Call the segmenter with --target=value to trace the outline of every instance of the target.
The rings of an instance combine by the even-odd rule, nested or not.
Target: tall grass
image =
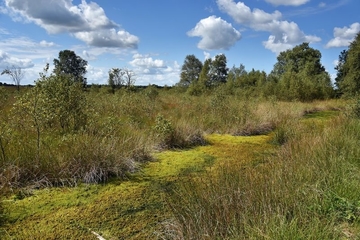
[[[257,165],[251,168],[232,164],[228,166],[223,166],[215,175],[211,173],[201,178],[190,178],[186,181],[178,183],[173,192],[167,197],[175,216],[171,224],[173,239],[337,239],[344,238],[355,239],[359,238],[360,208],[360,193],[358,189],[360,182],[360,151],[358,147],[360,139],[360,121],[341,116],[326,123],[311,119],[299,122],[289,121],[281,121],[279,128],[287,129],[286,138],[280,137],[282,145],[276,155],[268,158],[265,164]],[[165,232],[172,232],[168,228]]]
[[[257,99],[245,99],[239,96],[226,94],[221,91],[215,91],[207,95],[197,96],[191,96],[171,90],[160,90],[153,87],[140,91],[134,92],[121,89],[112,94],[105,90],[96,88],[86,93],[86,109],[82,109],[86,115],[86,124],[77,131],[71,132],[63,132],[55,126],[51,127],[33,120],[39,120],[40,112],[34,112],[32,116],[24,112],[22,106],[24,99],[20,96],[32,90],[16,93],[1,94],[4,102],[1,107],[0,138],[0,186],[10,188],[27,185],[29,183],[39,186],[66,184],[74,184],[79,181],[92,182],[105,181],[112,176],[121,177],[137,168],[138,164],[150,159],[154,148],[183,148],[205,144],[204,133],[227,133],[235,135],[249,135],[265,133],[275,128],[281,123],[281,119],[298,118],[306,107],[303,103],[285,103],[274,100],[264,101]],[[164,133],[163,128],[166,124],[169,128]],[[163,121],[158,121],[161,115]]]

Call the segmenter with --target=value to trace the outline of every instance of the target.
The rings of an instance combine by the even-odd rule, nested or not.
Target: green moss
[[[129,181],[115,180],[107,184],[101,185],[83,185],[73,188],[55,188],[33,191],[31,196],[20,199],[12,198],[4,202],[6,209],[9,213],[9,220],[5,228],[9,239],[52,239],[58,237],[72,239],[94,239],[95,235],[90,232],[95,231],[107,239],[115,238],[124,239],[137,239],[156,238],[152,234],[161,228],[161,223],[171,217],[164,198],[166,192],[173,187],[174,181],[179,181],[190,174],[199,174],[224,163],[233,161],[243,164],[249,163],[262,152],[266,152],[272,146],[267,144],[269,136],[239,137],[214,134],[207,137],[209,145],[182,151],[166,151],[154,154],[155,161],[145,164],[140,172],[129,176]]]
[[[156,232],[162,232],[162,223],[172,217],[171,212],[168,208],[165,197],[167,192],[173,188],[176,182],[191,174],[201,174],[207,170],[215,171],[224,164],[230,164],[237,167],[241,166],[253,168],[266,163],[268,154],[273,154],[276,150],[276,146],[270,144],[271,135],[249,136],[237,136],[214,134],[206,136],[208,145],[180,151],[166,151],[153,154],[155,161],[144,164],[140,172],[130,175],[127,181],[114,180],[104,185],[83,185],[73,188],[55,188],[33,191],[31,195],[22,199],[16,198],[10,198],[4,202],[5,209],[8,214],[7,224],[4,228],[6,233],[4,239],[52,239],[56,238],[77,239],[94,239],[95,235],[90,231],[94,231],[107,239],[156,239]],[[311,125],[315,121],[320,122],[337,115],[336,111],[309,113],[302,121]]]

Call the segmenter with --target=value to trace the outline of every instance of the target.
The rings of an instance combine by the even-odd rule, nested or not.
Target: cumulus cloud
[[[279,5],[294,6],[299,6],[304,4],[310,1],[311,0],[264,0],[267,2],[277,6]]]
[[[281,21],[282,15],[279,11],[275,11],[271,14],[259,9],[254,9],[252,10],[242,2],[235,3],[234,0],[216,0],[220,10],[226,13],[233,18],[235,22],[244,25],[253,29],[256,31],[260,31],[271,32],[268,40],[263,42],[263,45],[268,49],[276,53],[285,50],[303,42],[318,42],[322,40],[319,37],[305,34],[295,22]],[[293,3],[296,1],[289,1]]]
[[[191,30],[187,34],[192,37],[200,37],[202,38],[198,44],[198,48],[205,50],[228,49],[232,46],[239,40],[242,38],[240,32],[233,28],[231,24],[225,21],[219,17],[217,18],[214,16],[210,16],[210,17],[203,19]]]
[[[145,71],[147,68],[147,73],[150,68],[165,68],[167,67],[164,61],[159,59],[153,59],[153,58],[148,56],[148,55],[135,54],[133,57],[133,59],[130,63],[132,66],[137,67],[143,68]]]
[[[27,21],[33,22],[45,29],[48,32],[52,34],[63,33],[69,33],[91,46],[104,47],[132,48],[136,48],[139,42],[139,38],[121,29],[119,31],[119,25],[109,19],[102,8],[98,4],[93,2],[87,3],[86,0],[82,0],[79,5],[73,5],[71,0],[58,0],[54,1],[42,0],[37,0],[35,5],[33,0],[5,0],[5,3],[8,9],[9,15],[18,20],[19,16]]]
[[[104,68],[100,67],[96,67],[89,64],[87,67],[87,72],[86,76],[87,78],[87,82],[91,84],[106,84],[106,81],[108,77],[108,70]]]
[[[160,68],[156,69],[157,71],[152,70],[150,69],[146,69],[148,70],[142,72],[138,70],[135,71],[137,77],[136,80],[136,84],[140,85],[144,85],[155,84],[160,86],[169,85],[167,86],[175,85],[179,80],[179,76],[181,71],[181,67],[176,61],[171,64],[170,64],[165,68]]]
[[[11,56],[7,53],[1,50],[0,51],[0,68],[12,67],[13,66],[20,68],[30,68],[34,66],[34,63],[29,59],[21,59],[14,57]]]
[[[98,47],[108,47],[131,48],[137,48],[138,41],[139,41],[137,37],[123,30],[117,31],[115,29],[111,29],[109,30],[105,30],[86,32],[79,32],[74,34],[77,38],[87,43],[88,45]]]
[[[350,45],[350,44],[354,39],[358,32],[360,32],[360,23],[357,22],[352,24],[351,23],[350,27],[346,27],[346,26],[342,28],[337,28],[339,27],[334,28],[334,38],[329,41],[326,45],[326,48],[339,47],[346,47]]]

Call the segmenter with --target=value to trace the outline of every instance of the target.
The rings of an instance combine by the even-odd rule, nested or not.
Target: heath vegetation
[[[87,62],[70,50],[61,51],[54,61],[54,72],[48,73],[48,64],[33,87],[21,87],[16,91],[8,86],[0,88],[0,188],[2,200],[0,207],[1,234],[6,239],[40,239],[65,238],[88,239],[99,234],[108,239],[356,239],[360,236],[360,152],[359,145],[360,141],[359,60],[360,33],[348,49],[340,54],[335,87],[321,62],[321,53],[304,43],[280,54],[271,74],[256,70],[247,71],[244,66],[227,68],[225,55],[219,55],[202,63],[193,55],[186,56],[178,85],[170,87],[160,87],[152,85],[145,87],[134,86],[135,76],[130,69],[112,68],[109,72],[108,85],[88,85],[85,77]]]

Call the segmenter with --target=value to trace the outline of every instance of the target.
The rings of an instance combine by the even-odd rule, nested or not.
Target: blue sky
[[[336,73],[334,67],[341,51],[346,48],[360,30],[360,0],[251,0],[245,1],[225,0],[91,0],[0,0],[0,70],[14,65],[23,69],[26,74],[21,84],[33,84],[46,64],[53,65],[53,59],[58,57],[59,51],[69,49],[88,61],[87,83],[107,84],[108,70],[114,67],[127,68],[135,72],[137,85],[155,84],[172,86],[178,82],[182,64],[187,54],[193,54],[202,61],[222,53],[226,55],[229,67],[243,65],[248,69],[263,70],[268,73],[272,70],[278,53],[304,42],[310,42],[310,46],[321,51],[323,64],[332,76]],[[2,75],[0,82],[11,83],[8,76]]]

